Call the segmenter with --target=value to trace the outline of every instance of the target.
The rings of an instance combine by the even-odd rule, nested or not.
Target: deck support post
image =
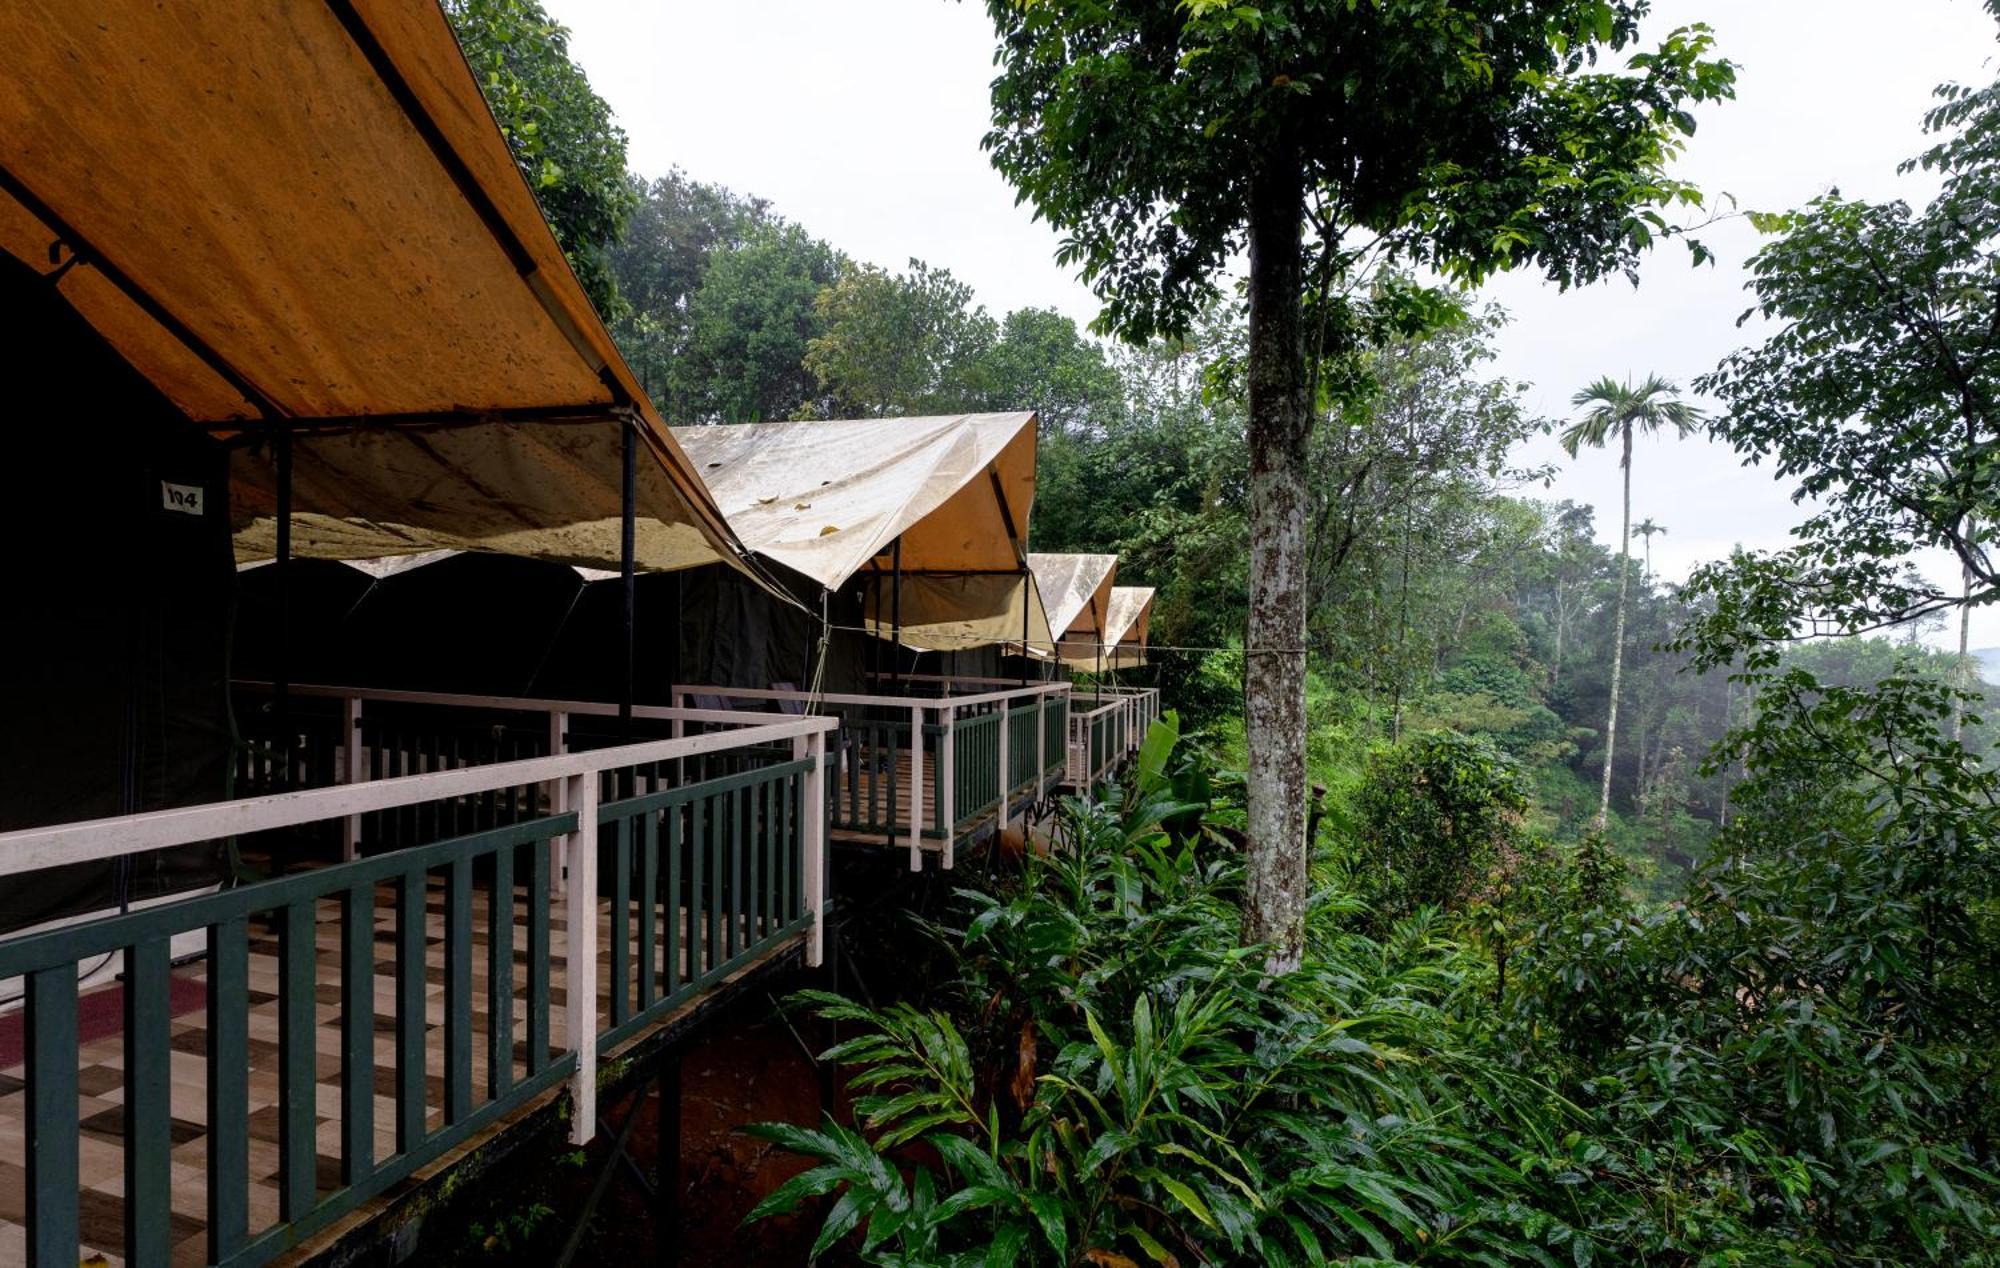
[[[361,732],[363,707],[361,699],[357,694],[342,699],[343,768],[341,781],[351,786],[368,780],[367,755]],[[357,859],[362,817],[357,814],[343,818],[341,832],[342,858],[346,861]]]
[[[924,826],[923,791],[924,708],[914,705],[911,709],[910,784],[909,863],[911,872],[921,872],[923,868],[921,845]]]
[[[801,832],[802,860],[802,896],[805,907],[814,916],[803,953],[806,967],[818,967],[824,962],[826,949],[826,871],[825,732],[793,740],[793,757],[809,759],[810,765],[805,774]]]
[[[682,1054],[677,1045],[662,1060],[657,1082],[656,1167],[654,1182],[654,1243],[656,1264],[670,1266],[680,1264],[680,1186],[679,1165],[682,1142],[681,1124]]]
[[[565,994],[566,1044],[576,1054],[576,1066],[570,1081],[571,1104],[570,1143],[582,1146],[595,1136],[596,1124],[597,1062],[597,821],[600,790],[595,772],[566,777],[568,808],[577,815],[576,830],[565,839],[571,871],[567,893],[564,981]]]

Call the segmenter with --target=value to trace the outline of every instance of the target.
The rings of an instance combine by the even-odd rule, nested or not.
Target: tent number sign
[[[199,486],[178,484],[162,480],[161,485],[161,496],[163,509],[196,516],[203,515],[203,489]]]

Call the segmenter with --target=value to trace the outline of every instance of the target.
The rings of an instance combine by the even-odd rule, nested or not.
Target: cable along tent
[[[562,255],[438,6],[377,0],[287,0],[254,6],[19,0],[0,9],[0,302],[36,334],[9,350],[10,381],[45,380],[16,393],[42,426],[18,429],[17,459],[41,476],[16,548],[110,589],[121,568],[137,580],[95,617],[52,598],[39,623],[35,690],[76,716],[115,719],[116,748],[66,769],[47,745],[53,709],[14,710],[4,743],[16,762],[0,801],[0,829],[218,800],[228,794],[228,618],[236,561],[377,557],[449,549],[501,552],[622,571],[628,596],[636,572],[717,563],[747,568],[723,517],[626,365]],[[38,886],[37,912],[0,912],[5,923],[99,906],[112,881]],[[184,886],[185,868],[154,885],[115,880],[119,900]],[[75,489],[87,479],[99,506],[81,514]],[[137,632],[125,647],[86,625]]]
[[[817,583],[831,595],[858,581],[862,630],[913,651],[958,651],[1022,640],[1049,642],[1049,622],[1026,568],[1026,534],[1034,496],[1036,416],[1022,413],[679,427],[672,432],[689,455],[746,548]]]

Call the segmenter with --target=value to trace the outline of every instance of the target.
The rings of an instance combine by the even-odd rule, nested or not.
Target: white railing
[[[827,709],[838,717],[836,776],[846,782],[862,775],[857,766],[863,747],[872,750],[866,760],[876,762],[879,749],[905,770],[910,796],[906,815],[891,802],[885,807],[892,821],[867,824],[907,841],[910,871],[922,871],[927,836],[937,836],[941,867],[953,868],[961,819],[961,780],[998,781],[1003,819],[1020,787],[1005,776],[1012,768],[1010,719],[1015,710],[1032,707],[1037,714],[1034,798],[1039,801],[1054,787],[1067,756],[1052,752],[1052,739],[1038,719],[1057,700],[1066,708],[1070,690],[1068,682],[1038,682],[1022,687],[1017,679],[979,680],[984,690],[962,695],[927,695],[819,692],[782,688],[732,688],[709,685],[674,684],[670,695],[676,705],[703,698],[773,704],[802,711]],[[998,713],[998,743],[986,747],[978,764],[960,763],[960,730],[983,713]],[[896,720],[894,733],[883,730],[883,724],[850,717],[848,711],[864,709],[907,715],[907,722]],[[928,823],[924,797],[927,755],[930,759],[938,823]],[[930,680],[948,685],[973,679],[936,677]],[[842,806],[837,793],[832,811],[838,822]],[[899,738],[905,725],[911,740],[905,745]]]
[[[205,804],[0,833],[0,876],[16,876],[78,862],[109,859],[257,833],[316,824],[342,823],[344,842],[352,851],[351,828],[363,815],[548,785],[555,814],[576,813],[574,829],[554,841],[556,873],[567,863],[567,940],[560,984],[566,989],[566,1043],[577,1059],[572,1077],[572,1140],[581,1143],[594,1136],[598,992],[597,849],[599,796],[606,775],[695,759],[753,746],[787,746],[794,761],[807,761],[800,833],[800,899],[812,919],[803,933],[806,964],[820,965],[824,952],[826,738],[837,727],[834,718],[657,707],[634,709],[634,717],[671,723],[677,732],[692,724],[732,728],[582,751],[564,751],[571,717],[617,715],[617,708],[599,703],[293,686],[295,698],[330,697],[342,700],[345,729],[340,783]],[[442,768],[370,780],[357,758],[364,707],[376,701],[546,713],[551,753],[526,759]],[[22,932],[0,940],[1,944],[32,935]]]

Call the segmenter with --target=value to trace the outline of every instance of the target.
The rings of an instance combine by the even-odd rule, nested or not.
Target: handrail
[[[373,700],[388,703],[424,704],[523,712],[549,712],[599,717],[620,715],[621,706],[604,702],[531,697],[513,697],[309,684],[288,686],[287,693],[295,697]],[[676,706],[634,705],[630,716],[643,720],[720,722],[744,725],[766,721],[775,722],[792,721],[803,715],[735,710],[706,710]],[[270,689],[272,685],[258,680],[234,680],[237,686]]]
[[[836,704],[876,705],[937,710],[997,702],[1031,695],[1068,693],[1072,685],[1066,682],[1049,682],[971,696],[943,697],[901,695],[812,692],[800,690],[741,688],[701,684],[675,684],[670,688],[674,699],[696,693],[730,696],[747,699],[813,701]]]
[[[524,759],[61,824],[0,833],[0,877],[68,863],[110,858],[412,805],[712,753],[746,745],[821,735],[836,728],[835,718],[787,715],[782,723],[759,721],[738,730],[648,741],[602,749]],[[524,701],[509,707],[533,710],[541,703]]]

